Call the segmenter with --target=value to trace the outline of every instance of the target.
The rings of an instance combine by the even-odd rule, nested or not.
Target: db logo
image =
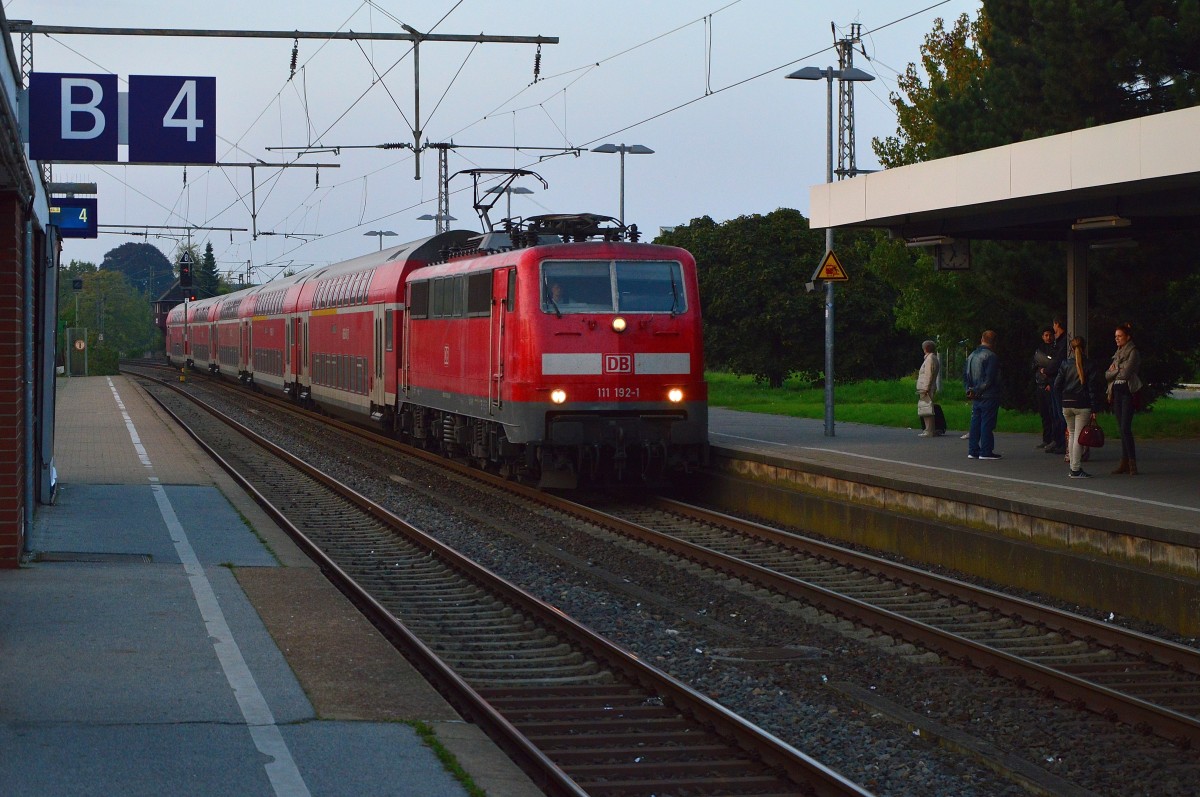
[[[630,354],[605,354],[603,358],[603,372],[607,374],[618,373],[629,374],[633,373],[633,356]]]

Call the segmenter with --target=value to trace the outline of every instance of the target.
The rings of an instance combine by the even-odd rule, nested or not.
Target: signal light
[[[191,287],[193,283],[192,272],[193,261],[189,252],[184,251],[178,263],[179,271],[179,281],[180,287],[185,288]]]

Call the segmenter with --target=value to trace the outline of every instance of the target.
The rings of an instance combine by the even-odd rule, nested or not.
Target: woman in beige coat
[[[924,430],[917,436],[926,438],[938,436],[941,432],[935,429],[935,418],[934,400],[938,392],[940,367],[936,351],[936,342],[927,339],[922,345],[924,357],[917,379],[916,389],[918,396],[918,414],[924,423]]]

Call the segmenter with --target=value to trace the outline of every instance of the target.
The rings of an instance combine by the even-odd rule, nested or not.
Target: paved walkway
[[[0,571],[0,795],[148,795],[425,795],[459,797],[468,794],[408,723],[422,721],[491,797],[533,797],[540,792],[476,727],[464,721],[346,601],[242,491],[137,387],[120,376],[58,379],[55,456],[59,486],[55,505],[38,509],[31,543],[38,556],[21,569]]]

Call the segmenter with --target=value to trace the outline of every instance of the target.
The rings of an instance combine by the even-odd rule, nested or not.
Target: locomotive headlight
[[[550,397],[553,403],[558,404],[562,404],[567,400],[566,392],[562,389],[555,389],[550,392]]]
[[[618,316],[613,318],[612,325],[613,332],[622,333],[626,328],[626,322],[624,318]]]
[[[683,397],[683,391],[678,388],[671,388],[668,392],[668,399],[673,403],[678,403],[682,401]]]

